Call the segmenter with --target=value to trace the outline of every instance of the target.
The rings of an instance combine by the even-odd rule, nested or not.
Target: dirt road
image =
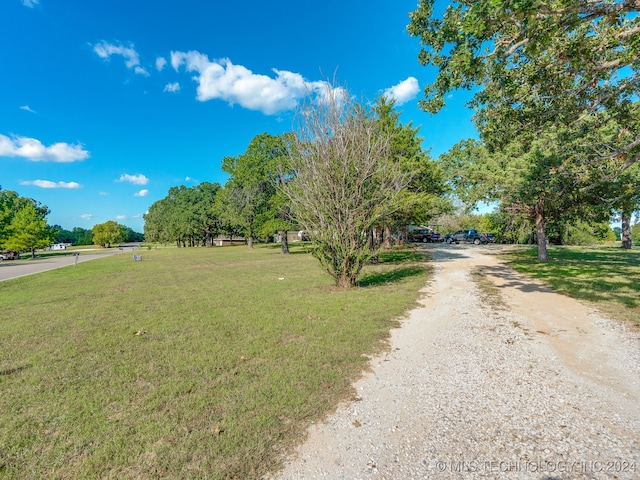
[[[306,442],[292,455],[279,479],[408,479],[412,478],[467,479],[483,478],[555,480],[560,479],[640,479],[640,335],[604,317],[591,308],[555,292],[504,267],[488,247],[429,245],[436,267],[435,278],[424,289],[423,306],[412,311],[401,327],[392,333],[390,352],[371,361],[371,369],[355,386],[357,399],[339,407],[325,422],[310,428]],[[469,276],[473,268],[480,271],[498,287],[505,306],[486,303]]]

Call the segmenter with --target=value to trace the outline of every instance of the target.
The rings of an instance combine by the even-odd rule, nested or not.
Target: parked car
[[[446,242],[450,244],[455,242],[457,244],[461,242],[461,241],[473,243],[476,245],[489,243],[485,235],[485,234],[480,233],[473,229],[466,229],[464,230],[459,230],[453,233],[447,235]]]
[[[443,241],[441,234],[432,230],[426,229],[417,229],[408,233],[408,241],[411,242],[423,242],[421,243],[438,242]]]
[[[413,243],[418,242],[426,243],[430,241],[431,231],[424,229],[416,229],[408,232],[408,241]]]
[[[430,241],[433,242],[442,242],[444,239],[442,235],[438,232],[433,231],[431,234]]]

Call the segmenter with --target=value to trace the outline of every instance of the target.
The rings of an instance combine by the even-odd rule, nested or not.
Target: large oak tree
[[[536,143],[543,135],[571,135],[587,125],[589,129],[605,132],[598,139],[608,138],[608,142],[589,145],[580,149],[578,161],[570,155],[561,155],[567,162],[560,171],[577,174],[587,165],[592,185],[581,185],[572,192],[585,193],[613,181],[640,159],[640,131],[635,113],[640,75],[640,31],[640,0],[457,0],[442,8],[445,3],[432,0],[421,0],[416,10],[412,12],[409,33],[420,38],[423,48],[418,57],[422,64],[435,66],[438,71],[436,80],[425,88],[425,99],[420,102],[423,109],[433,112],[440,111],[449,92],[459,88],[476,89],[471,105],[476,111],[474,119],[485,145],[492,151],[504,151],[516,140],[526,152],[541,152]],[[553,155],[556,161],[538,163],[539,168],[549,167],[540,178],[551,178],[558,170],[558,155]],[[619,127],[615,135],[607,135],[612,121]],[[542,259],[545,253],[541,247],[538,254]],[[565,180],[568,174],[556,177]]]

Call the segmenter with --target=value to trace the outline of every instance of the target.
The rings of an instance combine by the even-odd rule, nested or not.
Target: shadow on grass
[[[508,265],[520,272],[543,281],[554,290],[578,299],[604,303],[634,310],[640,306],[640,252],[610,248],[593,249],[589,248],[552,248],[550,252],[551,261],[543,262],[537,261],[535,249],[505,255]]]
[[[289,250],[288,254],[296,255],[297,254],[307,254],[311,252],[311,242],[291,242],[288,244]],[[282,254],[282,248],[281,243],[274,243],[262,244],[261,247],[269,250],[273,250],[275,253]]]
[[[381,285],[396,282],[406,278],[419,275],[423,275],[427,269],[421,266],[408,266],[394,269],[386,272],[378,272],[365,275],[357,284],[361,287],[367,287]]]
[[[410,262],[419,262],[427,260],[427,255],[423,252],[412,250],[391,250],[389,251],[384,251],[380,252],[378,259],[380,263],[394,263],[398,264]]]
[[[378,258],[378,265],[384,270],[380,271],[374,271],[364,274],[358,284],[361,287],[367,287],[380,285],[397,282],[407,278],[419,275],[423,275],[428,269],[426,261],[429,259],[429,255],[424,252],[408,249],[395,249],[397,250],[380,251]]]
[[[22,366],[0,370],[0,376],[6,376],[18,373],[31,367],[30,363]]]

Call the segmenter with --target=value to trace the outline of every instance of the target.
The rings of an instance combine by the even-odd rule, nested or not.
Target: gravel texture
[[[524,479],[640,479],[640,335],[602,316],[587,307],[521,277],[500,265],[487,247],[451,246],[430,246],[436,266],[436,277],[424,288],[423,306],[412,311],[399,329],[392,331],[390,351],[371,361],[371,369],[354,385],[358,400],[340,406],[330,417],[310,429],[306,440],[289,459],[278,479],[464,479],[487,478]],[[501,307],[488,304],[470,279],[470,269],[480,267],[499,288],[507,306]]]

